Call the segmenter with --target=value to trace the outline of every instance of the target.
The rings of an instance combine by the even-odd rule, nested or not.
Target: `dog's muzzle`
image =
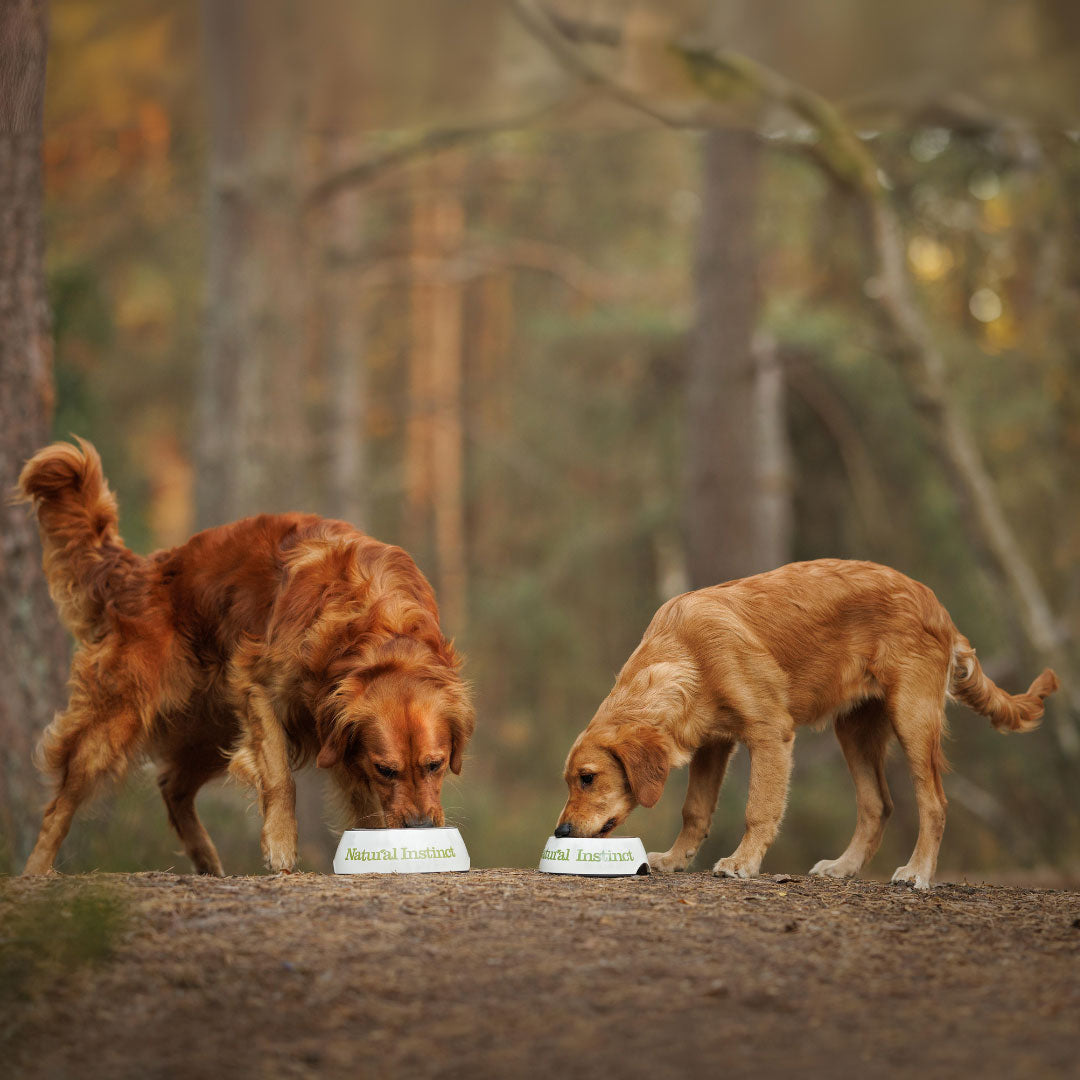
[[[557,838],[565,838],[573,835],[573,826],[569,823],[563,823],[556,827],[553,834]]]

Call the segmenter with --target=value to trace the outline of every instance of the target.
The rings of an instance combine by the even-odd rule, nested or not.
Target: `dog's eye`
[[[595,774],[583,773],[579,777],[582,788],[589,788],[595,779]]]
[[[386,779],[391,780],[395,779],[398,775],[398,771],[391,767],[381,764],[376,764],[376,769],[379,774]]]
[[[433,774],[440,770],[443,764],[443,761],[435,761],[427,764],[426,767],[426,771]]]

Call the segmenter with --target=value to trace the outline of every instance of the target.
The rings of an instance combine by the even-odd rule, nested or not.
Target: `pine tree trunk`
[[[196,517],[200,529],[229,520],[234,503],[235,473],[233,422],[237,414],[238,373],[245,347],[241,317],[242,289],[241,263],[237,254],[243,247],[244,213],[238,185],[244,150],[240,104],[244,75],[238,52],[244,31],[241,5],[231,1],[203,0],[203,26],[209,114],[210,162],[207,244],[207,326],[198,389],[195,458],[197,462]]]
[[[44,282],[43,257],[41,147],[48,18],[44,0],[10,0],[0,6],[0,868],[19,865],[32,844],[39,820],[41,790],[31,761],[36,736],[62,703],[69,647],[51,603],[40,566],[41,552],[34,522],[26,507],[10,505],[7,496],[15,484],[22,462],[48,440],[53,401],[52,345]]]
[[[413,239],[417,273],[412,289],[412,347],[410,357],[410,416],[407,434],[407,491],[411,533],[420,536],[424,527],[426,505],[430,506],[438,591],[443,624],[452,633],[461,633],[466,619],[467,570],[464,497],[464,435],[462,413],[463,286],[447,265],[458,252],[464,237],[464,211],[459,192],[461,160],[457,154],[446,154],[433,162],[414,206]]]
[[[405,490],[403,531],[405,545],[422,560],[429,549],[431,487],[431,438],[433,403],[431,342],[433,337],[431,291],[433,262],[431,209],[426,196],[426,185],[421,179],[413,196],[411,234],[413,273],[410,285],[409,333],[404,461]]]
[[[362,195],[353,188],[338,194],[325,210],[323,267],[323,278],[320,298],[325,332],[325,383],[327,396],[327,513],[363,528],[370,528],[365,427],[367,376],[365,357],[366,330],[358,262],[364,243],[364,221]],[[329,155],[331,166],[339,168],[358,157],[354,141],[339,135],[332,138]]]
[[[716,130],[704,137],[703,211],[696,268],[697,316],[689,357],[687,449],[688,471],[687,543],[691,586],[697,588],[765,570],[787,561],[790,542],[790,495],[786,481],[786,430],[784,422],[782,372],[764,342],[755,347],[754,334],[759,292],[756,275],[755,216],[760,150],[752,132]]]
[[[755,373],[755,406],[754,410],[756,450],[754,503],[755,507],[755,529],[758,541],[757,568],[764,571],[788,563],[792,556],[793,524],[793,500],[791,470],[791,455],[786,410],[786,376],[775,342],[770,336],[758,333],[752,344]]]
[[[513,341],[514,312],[511,274],[497,270],[481,279],[474,290],[467,323],[472,336],[466,351],[466,383],[470,386],[469,407],[465,409],[465,423],[479,445],[504,446],[509,438],[512,422],[509,391],[511,350]],[[469,543],[476,563],[496,572],[505,563],[506,549],[504,534],[505,511],[500,498],[490,496],[476,500],[469,510]]]
[[[210,115],[210,189],[207,330],[201,378],[196,456],[199,464],[198,517],[202,527],[250,513],[305,508],[310,485],[305,389],[305,345],[310,300],[300,205],[304,175],[305,57],[302,13],[286,0],[206,0],[203,7]]]

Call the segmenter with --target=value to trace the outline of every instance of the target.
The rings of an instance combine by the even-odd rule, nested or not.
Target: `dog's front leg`
[[[778,832],[785,808],[792,762],[793,730],[789,727],[784,734],[774,734],[747,742],[751,762],[745,833],[735,852],[714,864],[713,873],[718,876],[747,878],[757,874],[766,851]]]
[[[287,738],[264,689],[255,685],[250,688],[247,698],[242,737],[231,758],[228,772],[254,787],[259,796],[261,811],[264,819],[261,837],[262,854],[268,869],[274,872],[291,872],[297,864],[298,837],[295,810],[295,784],[289,767]]]
[[[704,744],[695,751],[690,762],[688,788],[682,811],[682,828],[671,848],[665,853],[650,852],[648,858],[651,868],[661,872],[686,871],[707,836],[729,760],[735,747],[734,740],[719,740]]]

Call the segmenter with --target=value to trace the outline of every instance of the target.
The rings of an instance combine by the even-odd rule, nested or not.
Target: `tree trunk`
[[[467,322],[469,329],[465,380],[470,389],[464,422],[473,439],[481,446],[502,447],[506,444],[512,425],[509,385],[514,326],[514,311],[511,273],[499,269],[481,279],[471,293]],[[505,563],[506,549],[504,535],[505,511],[500,499],[488,497],[475,500],[469,507],[468,520],[470,550],[476,563],[496,572]],[[485,224],[490,228],[492,219],[490,206]]]
[[[243,209],[237,183],[244,152],[240,103],[244,76],[237,53],[244,29],[240,5],[230,0],[204,0],[202,13],[209,114],[210,164],[207,245],[207,320],[198,391],[195,458],[197,462],[196,517],[199,528],[224,523],[231,515],[235,482],[232,425],[237,413],[237,378],[245,346],[240,315],[242,277],[238,253],[243,247]]]
[[[210,187],[207,328],[200,392],[197,455],[199,475],[198,517],[202,527],[249,513],[303,508],[308,485],[304,344],[309,304],[300,204],[304,178],[305,60],[302,14],[286,0],[206,0],[203,9],[210,119]]]
[[[759,293],[756,276],[755,217],[760,151],[755,135],[743,131],[715,130],[704,137],[703,211],[696,268],[697,316],[689,356],[687,446],[688,480],[687,535],[689,575],[694,589],[769,569],[786,561],[790,544],[790,510],[782,371],[768,342],[753,340]]]
[[[775,568],[790,561],[793,530],[793,509],[790,449],[786,405],[786,374],[774,339],[759,332],[752,343],[755,375],[754,432],[757,445],[755,469],[756,490],[754,494],[755,530],[759,545],[757,563],[761,569]]]
[[[326,207],[324,221],[325,243],[321,297],[325,336],[325,365],[327,402],[327,513],[362,527],[370,528],[365,423],[367,384],[365,357],[365,322],[361,291],[361,275],[357,265],[363,245],[363,210],[361,193],[354,188],[341,191]],[[338,168],[356,156],[349,140],[340,135],[332,137],[329,155],[332,167]]]
[[[24,506],[12,506],[8,499],[23,461],[48,440],[53,401],[52,348],[43,269],[41,146],[47,41],[47,14],[44,0],[9,0],[0,6],[0,865],[21,863],[33,841],[38,819],[40,791],[31,759],[36,735],[62,703],[69,646],[49,597],[40,565],[41,553],[34,522]]]
[[[464,234],[464,210],[458,190],[462,168],[460,156],[447,154],[433,162],[417,195],[413,221],[413,240],[417,274],[412,289],[413,334],[410,361],[410,404],[407,443],[407,489],[413,532],[421,532],[425,502],[430,502],[440,607],[444,625],[453,633],[461,633],[466,619],[467,570],[464,501],[464,439],[462,417],[462,346],[464,289],[447,264],[460,248]]]

